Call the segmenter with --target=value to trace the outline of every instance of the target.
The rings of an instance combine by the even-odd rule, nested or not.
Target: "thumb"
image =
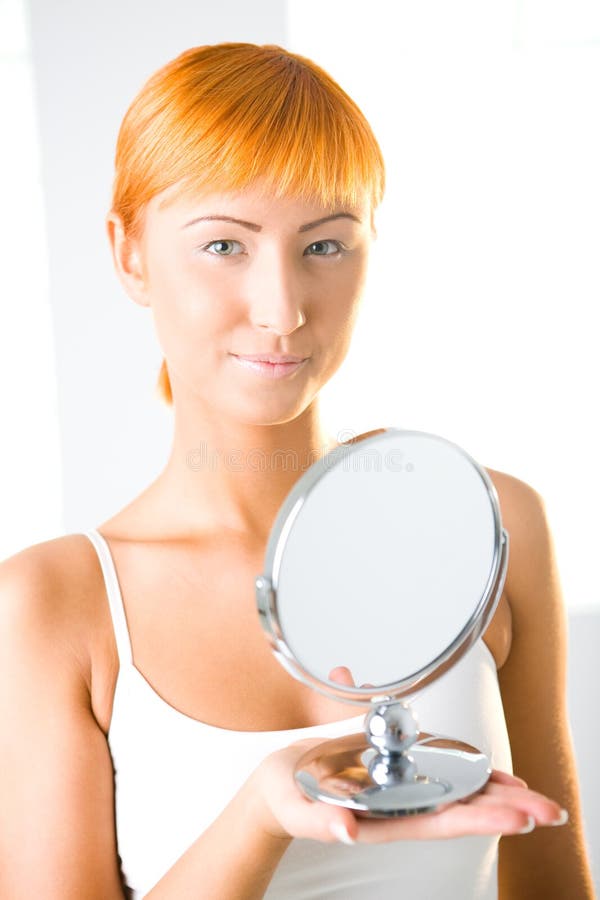
[[[338,666],[333,668],[329,674],[329,680],[345,686],[355,687],[355,683],[350,669],[345,666]]]

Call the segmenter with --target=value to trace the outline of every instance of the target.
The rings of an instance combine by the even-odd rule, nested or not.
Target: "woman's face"
[[[170,372],[174,403],[185,394],[218,412],[249,424],[273,424],[297,417],[338,369],[347,353],[366,275],[369,251],[373,236],[370,203],[366,200],[360,206],[331,209],[289,198],[261,197],[256,188],[172,199],[168,191],[151,199],[146,211],[144,231],[137,244],[140,273],[134,299],[152,308],[157,335]],[[290,355],[303,360],[298,366],[251,365],[241,357]]]

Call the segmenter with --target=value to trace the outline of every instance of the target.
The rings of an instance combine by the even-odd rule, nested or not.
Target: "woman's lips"
[[[232,354],[233,357],[241,366],[267,378],[276,379],[284,377],[299,369],[308,360],[305,359],[298,362],[276,363],[272,363],[243,357]]]

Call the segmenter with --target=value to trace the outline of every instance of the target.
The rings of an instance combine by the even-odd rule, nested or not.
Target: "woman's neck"
[[[339,444],[325,431],[314,405],[293,421],[272,425],[232,424],[222,419],[214,423],[205,419],[193,422],[176,412],[172,448],[167,465],[146,493],[146,501],[152,504],[153,518],[160,518],[165,534],[179,535],[191,538],[220,530],[233,531],[261,542],[266,541],[274,519],[284,499],[298,479],[314,462]]]

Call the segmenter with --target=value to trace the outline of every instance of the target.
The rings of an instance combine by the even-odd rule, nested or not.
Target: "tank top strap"
[[[131,644],[123,602],[122,596],[113,559],[107,542],[101,534],[95,529],[90,529],[84,533],[95,547],[101,566],[114,630],[120,665],[133,664],[133,657]]]

